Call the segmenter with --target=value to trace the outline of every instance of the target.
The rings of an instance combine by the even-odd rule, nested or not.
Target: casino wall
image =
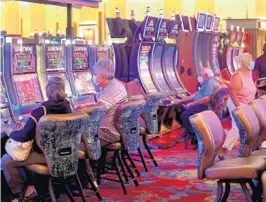
[[[170,18],[171,12],[176,11],[189,16],[197,15],[198,10],[199,11],[214,13],[223,18],[251,18],[266,17],[266,0],[181,0],[103,0],[98,9],[88,8],[84,7],[80,9],[73,9],[73,20],[74,32],[76,36],[79,36],[79,24],[89,22],[95,24],[102,29],[96,31],[101,41],[105,41],[108,39],[106,25],[104,19],[107,17],[115,17],[114,9],[118,6],[122,18],[130,18],[130,14],[131,10],[135,10],[136,20],[142,20],[147,6],[150,6],[152,10],[152,14],[158,16],[160,9],[164,9],[164,15],[166,18]],[[5,28],[9,34],[20,35],[27,37],[34,31],[37,29],[39,31],[48,30],[55,34],[57,29],[64,33],[65,33],[66,23],[66,7],[61,7],[24,2],[10,1],[2,1],[0,4],[0,29]]]

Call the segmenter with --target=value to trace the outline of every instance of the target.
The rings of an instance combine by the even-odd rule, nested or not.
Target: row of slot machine
[[[233,25],[230,27],[229,38],[229,44],[227,48],[226,54],[226,58],[227,68],[229,72],[230,75],[233,75],[236,70],[239,69],[239,63],[237,57],[238,55],[244,51],[245,45],[245,31],[243,27],[241,30],[239,26],[235,27]]]
[[[95,104],[97,101],[97,86],[93,85],[91,70],[94,64],[101,59],[113,59],[113,54],[110,46],[89,46],[82,43],[77,44],[73,41],[71,46],[70,44],[39,44],[39,45],[7,43],[1,46],[1,104],[1,121],[2,127],[10,126],[15,128],[26,121],[28,116],[34,108],[38,107],[41,103],[47,99],[45,88],[48,81],[51,77],[58,76],[62,78],[65,82],[67,96],[72,105],[73,109],[77,109],[89,104]]]

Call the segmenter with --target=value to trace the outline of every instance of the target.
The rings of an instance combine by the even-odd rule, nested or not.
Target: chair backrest
[[[258,119],[254,111],[250,105],[243,105],[245,106],[238,107],[234,110],[232,114],[235,121],[239,130],[240,140],[240,148],[239,153],[240,157],[245,157],[249,156],[250,152],[253,150],[255,141],[259,135],[260,131],[260,127]]]
[[[87,113],[89,118],[86,120],[85,129],[86,127],[85,132],[82,136],[83,141],[85,144],[86,152],[90,160],[97,160],[100,158],[101,154],[101,148],[99,135],[99,131],[100,121],[104,114],[104,108],[103,104],[98,103],[100,104],[88,106],[83,110],[83,112]]]
[[[158,116],[157,112],[159,107],[159,103],[161,98],[161,94],[159,93],[151,93],[147,95],[146,102],[144,109],[142,113],[142,116],[146,124],[147,129],[149,134],[154,134],[158,133]]]
[[[124,148],[125,149],[129,151],[136,151],[139,146],[139,118],[145,104],[145,100],[138,100],[136,101],[131,101],[121,104],[117,109],[115,116],[115,126],[117,130],[121,135],[122,141]]]
[[[225,137],[225,133],[222,125],[221,122],[218,117],[213,111],[208,110],[194,115],[190,117],[190,121],[195,132],[197,136],[198,142],[198,160],[197,164],[198,176],[199,179],[203,179],[205,177],[204,174],[205,169],[206,169],[212,166],[216,157],[217,153],[220,149],[224,143]]]
[[[126,84],[126,89],[129,97],[139,95],[137,96],[142,95],[144,98],[145,96],[145,95],[144,91],[143,91],[141,86],[138,80],[136,79],[131,81],[127,83]]]
[[[220,87],[211,95],[211,100],[212,110],[216,113],[220,120],[221,120],[225,117],[223,117],[224,113],[224,110],[229,96],[229,92],[228,88]]]
[[[261,99],[257,99],[250,103],[250,104],[252,107],[257,116],[260,126],[261,132],[260,130],[260,135],[258,137],[254,146],[255,151],[256,150],[259,149],[260,146],[262,142],[266,140],[266,103]]]
[[[86,122],[88,118],[88,115],[84,113],[78,113],[74,114],[59,114],[43,116],[39,121],[37,125],[36,134],[36,141],[39,146],[43,152],[46,159],[49,170],[52,177],[67,177],[76,174],[78,167],[78,155],[79,147],[81,136],[86,128],[84,127]]]

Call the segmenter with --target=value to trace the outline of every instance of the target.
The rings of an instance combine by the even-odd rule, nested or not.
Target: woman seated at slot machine
[[[115,79],[114,63],[110,60],[101,60],[96,63],[93,68],[93,79],[96,84],[100,87],[100,91],[99,102],[103,103],[105,109],[105,113],[100,123],[99,138],[100,136],[101,145],[104,146],[110,143],[120,142],[120,136],[119,132],[115,129],[114,120],[115,113],[118,106],[120,104],[127,101],[128,97],[127,92],[125,87],[119,80]]]
[[[197,139],[189,120],[189,117],[197,113],[210,109],[211,106],[210,101],[211,95],[222,85],[221,81],[218,80],[220,79],[215,78],[213,72],[208,68],[202,68],[200,71],[200,75],[198,79],[200,84],[201,84],[201,87],[199,91],[185,98],[179,100],[175,100],[176,105],[177,104],[184,104],[183,106],[184,110],[177,119],[179,119],[185,129],[185,135],[186,135],[190,136],[192,140],[191,143],[196,146],[194,146],[195,150],[197,147]]]
[[[64,114],[71,113],[71,109],[70,104],[66,99],[65,86],[65,82],[59,77],[52,77],[48,82],[46,89],[48,100],[42,103],[41,106],[33,110],[30,117],[23,128],[19,130],[15,130],[11,128],[5,130],[6,134],[12,139],[18,142],[25,143],[29,141],[34,140],[36,135],[36,124],[41,117],[46,114]],[[19,169],[19,167],[28,165],[33,164],[46,164],[46,160],[35,142],[33,142],[33,151],[31,151],[27,159],[23,161],[15,161],[10,155],[6,154],[2,157],[1,162],[2,169],[5,176],[7,182],[13,194],[14,202],[18,196],[24,185],[24,179],[22,174]],[[29,186],[27,190],[24,197],[26,198],[30,198],[34,197],[35,193],[34,187]]]

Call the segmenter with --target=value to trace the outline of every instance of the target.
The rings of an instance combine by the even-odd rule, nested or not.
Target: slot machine
[[[220,18],[216,16],[214,16],[213,24],[212,29],[212,31],[209,36],[210,39],[208,40],[211,40],[210,47],[209,47],[211,51],[210,60],[211,67],[214,73],[214,75],[219,75],[221,74],[221,70],[220,70],[218,54],[219,48],[219,39],[218,35],[220,20]]]
[[[163,56],[162,61],[162,67],[163,73],[168,84],[173,91],[180,97],[185,97],[188,93],[181,80],[176,69],[178,62],[179,51],[177,46],[176,43],[178,43],[178,36],[181,24],[181,22],[177,20],[176,21],[175,14],[173,14],[172,19],[168,24],[168,37],[170,40],[174,40],[175,43],[168,43],[164,44]]]
[[[85,45],[77,45],[73,44],[72,46],[67,46],[66,51],[67,49],[67,70],[68,76],[72,90],[73,94],[72,96],[72,100],[74,107],[75,108],[79,108],[87,105],[96,104],[96,93],[95,88],[92,82],[92,78],[91,71],[89,64],[89,46]]]
[[[39,106],[40,103],[43,102],[43,98],[37,73],[37,62],[36,45],[26,45],[22,44],[6,44],[4,50],[4,55],[5,59],[4,64],[4,80],[8,93],[10,96],[10,105],[14,114],[14,118],[16,122],[24,122],[27,120],[25,117],[30,114],[32,110]]]
[[[234,70],[233,60],[236,58],[233,58],[234,52],[234,42],[235,44],[237,34],[234,29],[234,28],[233,24],[230,28],[229,39],[229,44],[227,48],[226,55],[226,61],[228,70],[231,76],[232,75],[233,75],[236,70],[235,68]]]
[[[72,93],[69,81],[67,76],[66,69],[66,50],[65,45],[59,44],[44,44],[38,47],[38,49],[39,60],[38,61],[38,72],[40,80],[41,86],[42,91],[46,101],[47,99],[45,88],[47,83],[50,78],[55,77],[61,77],[65,82],[65,89],[67,97],[71,102],[72,94]]]
[[[196,32],[194,37],[193,48],[193,59],[197,74],[198,77],[199,75],[199,71],[202,67],[203,69],[203,50],[204,34],[207,18],[207,14],[200,12],[199,11],[197,19]]]

